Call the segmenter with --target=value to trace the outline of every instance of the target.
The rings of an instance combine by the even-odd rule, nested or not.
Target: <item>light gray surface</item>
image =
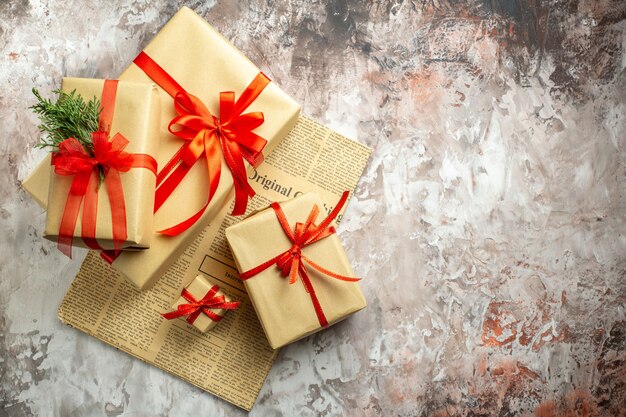
[[[625,415],[626,393],[625,130],[625,3],[621,1],[565,1],[495,0],[461,4],[443,1],[345,1],[315,2],[292,0],[288,2],[187,2],[237,45],[273,79],[302,104],[304,113],[374,148],[374,154],[339,231],[362,282],[370,307],[350,320],[282,350],[251,415],[539,416],[588,415]],[[45,215],[18,185],[44,153],[32,149],[37,140],[36,118],[26,109],[33,101],[29,89],[34,85],[49,93],[63,75],[101,78],[117,76],[182,3],[167,1],[18,1],[0,3],[0,121],[1,148],[0,219],[0,416],[38,416],[244,415],[243,411],[57,322],[56,309],[79,266],[84,250],[68,261],[41,235]]]

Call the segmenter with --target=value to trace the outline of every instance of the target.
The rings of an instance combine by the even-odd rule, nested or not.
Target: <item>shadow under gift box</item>
[[[289,284],[289,277],[282,276],[279,267],[273,265],[243,282],[272,348],[276,349],[305,337],[322,329],[310,296],[307,292],[300,277],[294,284]],[[226,229],[226,236],[239,271],[249,271],[290,248],[292,244],[282,228],[273,209],[269,208],[252,215],[239,223]],[[346,282],[325,275],[310,267],[306,267],[311,282],[329,325],[336,323],[366,307],[366,301],[357,282]],[[334,233],[325,238],[302,248],[302,254],[334,273],[347,276],[354,277],[354,273],[338,236]],[[323,204],[316,193],[308,193],[280,204],[292,231],[296,222],[304,223],[315,204],[322,210],[315,223],[319,224],[326,216],[323,210]]]
[[[124,151],[135,154],[145,154],[156,157],[159,141],[160,102],[157,91],[153,83],[118,82],[116,91],[113,117],[111,123],[110,138],[120,132],[129,142]],[[132,168],[128,171],[119,173],[123,190],[126,215],[127,239],[120,245],[125,249],[137,249],[148,248],[153,234],[153,213],[155,184],[156,180],[154,173],[144,168]],[[48,184],[49,190],[46,195],[47,216],[44,237],[57,242],[64,211],[74,176],[62,176],[54,173],[54,168],[50,163],[50,158],[46,158],[45,165],[48,177],[31,177],[31,181],[37,183],[36,187],[44,187]],[[111,206],[106,184],[102,183],[98,189],[98,199],[95,236],[99,245],[106,249],[114,249],[112,226]],[[67,93],[75,91],[87,102],[94,97],[101,98],[105,80],[74,78],[63,78],[61,90]],[[88,247],[81,238],[81,221],[84,204],[82,204],[74,230],[73,246]]]
[[[147,46],[144,51],[189,93],[199,98],[214,116],[219,116],[220,91],[233,91],[237,99],[259,72],[258,68],[204,20],[190,9],[183,7],[170,20]],[[173,237],[153,233],[149,249],[135,252],[125,251],[112,263],[113,267],[122,273],[140,289],[150,288],[168,269],[192,241],[207,225],[224,204],[228,204],[234,197],[233,180],[229,169],[222,156],[222,170],[218,188],[211,202],[199,220],[183,233]],[[202,157],[189,171],[180,184],[154,216],[154,230],[158,231],[172,226],[192,216],[206,203],[209,186],[206,158]],[[298,120],[300,106],[277,86],[274,82],[270,83],[244,113],[259,111],[264,113],[264,123],[252,131],[268,141],[262,154],[267,156],[289,132]],[[172,96],[159,87],[161,102],[161,117],[158,162],[161,169],[179,149],[185,141],[169,133],[168,125],[176,115]],[[154,83],[134,62],[120,75],[119,80]],[[248,174],[253,168],[246,163]]]

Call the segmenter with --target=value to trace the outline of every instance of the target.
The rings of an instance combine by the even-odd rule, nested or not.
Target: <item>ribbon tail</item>
[[[115,169],[109,169],[105,177],[105,181],[110,202],[112,223],[112,231],[114,248],[117,252],[122,249],[123,244],[127,239],[127,228],[126,209],[123,188],[119,171]]]
[[[178,186],[184,177],[185,177],[192,166],[182,161],[182,152],[190,145],[186,144],[173,156],[157,175],[157,188],[155,192],[155,201],[154,212],[156,213],[162,205],[169,197]],[[175,170],[169,176],[167,175],[171,170]]]
[[[233,210],[231,215],[235,216],[239,216],[244,215],[246,211],[249,198],[250,197],[254,196],[254,191],[251,196],[241,185],[236,179],[234,183],[235,194],[235,198]]]
[[[351,277],[335,273],[325,268],[314,262],[310,259],[308,257],[302,256],[302,260],[306,261],[309,265],[318,271],[326,275],[339,280],[349,282],[357,282],[361,280],[361,278]]]
[[[209,181],[209,193],[207,201],[201,209],[191,217],[184,221],[166,229],[159,231],[158,233],[169,236],[175,236],[185,231],[195,223],[203,214],[210,203],[218,187],[221,174],[221,157],[220,150],[215,141],[210,140],[205,136],[205,150],[207,162],[207,166]],[[211,134],[207,132],[205,135]],[[174,173],[169,177],[173,177]]]
[[[133,154],[133,159],[132,168],[143,168],[148,170],[156,175],[157,173],[157,162],[152,156],[145,154]],[[112,264],[122,252],[118,250],[105,250],[100,253],[101,258],[105,260],[107,263]]]
[[[188,143],[180,147],[178,150],[166,164],[158,173],[156,177],[156,186],[160,187],[163,182],[168,176],[169,174],[176,166],[182,159],[182,155],[184,151],[188,146]]]
[[[249,185],[242,152],[240,147],[237,143],[226,138],[221,138],[221,145],[224,158],[232,174],[235,192],[235,201],[232,216],[239,216],[245,214],[249,197],[253,197],[255,193],[251,186]]]
[[[171,227],[159,231],[156,233],[162,234],[168,236],[176,236],[185,231],[195,223],[202,215],[208,206],[208,201],[200,210],[191,217],[182,222],[179,223]]]
[[[100,253],[100,257],[104,260],[109,264],[112,264],[117,258],[121,253],[121,251],[109,250],[105,250]]]
[[[160,314],[165,318],[169,320],[184,316],[191,315],[199,311],[200,307],[195,304],[179,304],[176,310],[166,313]]]
[[[136,154],[138,153],[134,154],[133,153],[132,168],[142,168],[147,169],[154,174],[157,175],[157,171],[158,167],[157,162],[151,155],[145,154]]]
[[[85,194],[75,194],[70,191],[64,209],[59,230],[57,242],[57,247],[62,253],[71,258],[72,250],[73,236],[81,205]],[[72,187],[74,187],[75,183],[88,180],[90,179],[83,174],[77,174],[73,180]]]
[[[225,302],[218,305],[217,308],[222,309],[229,310],[233,310],[237,308],[240,304],[240,302],[236,301],[232,302]]]
[[[334,220],[341,210],[346,202],[349,196],[349,191],[344,191],[340,199],[331,212],[317,227],[313,233],[307,238],[307,244],[311,243],[318,240],[319,235],[323,234],[332,221]]]
[[[209,192],[207,204],[208,205],[214,196],[217,190],[220,181],[222,164],[221,150],[216,140],[210,140],[212,139],[217,139],[209,137],[216,134],[206,131],[204,141],[205,153],[207,161],[207,173],[209,180]]]
[[[318,299],[313,286],[307,273],[305,268],[301,262],[300,265],[299,270],[301,278],[306,290],[309,294],[319,322],[322,327],[325,327],[329,325],[320,303]]]
[[[96,235],[96,231],[98,204],[98,187],[99,179],[97,169],[95,169],[90,172],[84,200],[83,212],[81,230],[81,238],[88,247],[95,250],[103,249],[98,243],[95,237]]]
[[[300,268],[301,262],[299,259],[294,259],[291,264],[291,267],[289,272],[289,276],[290,280],[289,279],[289,284],[294,284],[297,280],[298,272]]]

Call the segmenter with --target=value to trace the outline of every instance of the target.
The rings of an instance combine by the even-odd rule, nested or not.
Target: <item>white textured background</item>
[[[626,122],[626,2],[610,0],[357,1],[257,1],[186,2],[247,54],[276,82],[303,104],[304,113],[374,148],[373,156],[341,227],[341,236],[363,284],[370,307],[349,320],[283,350],[264,387],[251,416],[597,416],[626,416],[626,183],[625,162]],[[0,0],[0,280],[0,416],[43,416],[244,415],[243,411],[60,324],[55,312],[85,253],[70,262],[41,237],[45,215],[18,185],[43,154],[32,149],[38,138],[35,117],[28,112],[33,84],[48,93],[64,75],[114,79],[183,2],[172,1],[34,1]]]

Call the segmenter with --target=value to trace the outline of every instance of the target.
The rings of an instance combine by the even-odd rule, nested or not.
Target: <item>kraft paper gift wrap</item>
[[[119,82],[116,90],[114,110],[110,132],[110,138],[120,132],[129,142],[124,151],[136,154],[146,154],[156,158],[159,142],[160,101],[156,89],[152,83]],[[136,249],[148,248],[153,234],[153,214],[155,182],[155,174],[146,168],[131,168],[128,172],[120,172],[126,211],[127,240],[120,247]],[[47,201],[47,214],[44,236],[50,240],[57,241],[64,210],[74,176],[63,176],[55,174],[49,156],[44,162],[50,179]],[[106,185],[103,181],[98,188],[98,200],[95,237],[99,245],[106,249],[114,249],[113,242],[111,207]],[[74,90],[87,102],[95,96],[101,98],[105,80],[73,78],[63,78],[61,90],[68,93]],[[75,227],[71,246],[86,246],[81,237],[82,212],[84,208],[84,201]],[[35,188],[43,188],[48,181],[43,175],[29,178]]]
[[[237,99],[259,72],[258,68],[205,21],[190,9],[183,7],[162,29],[148,45],[144,51],[189,93],[198,97],[213,115],[219,116],[220,91],[233,91]],[[163,275],[191,242],[207,225],[221,207],[233,199],[233,181],[230,171],[222,157],[222,171],[218,189],[207,209],[199,220],[185,232],[173,237],[164,236],[156,233],[152,237],[150,249],[138,252],[123,252],[112,264],[114,268],[121,272],[140,289],[149,288]],[[161,208],[154,215],[154,230],[158,231],[172,226],[192,216],[206,203],[209,185],[206,158],[201,157]],[[275,82],[270,83],[244,113],[259,111],[264,113],[264,123],[252,131],[268,141],[263,153],[267,156],[289,132],[298,120],[300,106],[277,86]],[[161,100],[160,150],[158,160],[160,168],[177,152],[185,141],[168,133],[168,124],[176,115],[172,97],[159,87]],[[132,64],[120,76],[121,80],[140,82],[153,82],[138,66]],[[246,163],[247,171],[251,172],[252,168]]]
[[[259,69],[200,17],[185,6],[162,29],[144,51],[190,93],[199,97],[214,115],[218,115],[219,93],[223,91],[234,91],[237,97],[257,74]],[[148,289],[161,277],[222,206],[232,199],[233,180],[223,161],[219,186],[211,203],[200,220],[184,233],[174,237],[163,236],[154,232],[150,243],[150,249],[136,252],[125,251],[112,263],[113,267],[122,273],[140,289]],[[268,155],[288,133],[297,121],[300,107],[272,81],[246,111],[263,111],[264,123],[253,131],[268,141],[263,153]],[[195,164],[179,186],[154,216],[154,231],[169,227],[189,217],[204,205],[208,189],[206,162],[202,159]],[[159,153],[157,159],[159,166],[164,165],[180,147],[183,141],[169,133],[167,127],[172,118],[176,116],[172,98],[159,87],[161,106]],[[39,185],[50,180],[50,171],[41,167],[50,163],[45,159],[22,184],[40,204],[45,193]],[[133,64],[120,76],[120,80],[142,82],[154,82],[139,68]]]
[[[51,172],[50,168],[51,162],[51,157],[49,153],[29,174],[22,182],[22,186],[42,208],[46,209],[48,200],[48,194],[50,183]]]
[[[197,275],[185,289],[197,300],[201,300],[210,290],[215,284],[211,282],[202,275]],[[219,321],[214,321],[206,314],[200,313],[194,321],[192,325],[202,332],[207,332],[217,325]],[[188,300],[181,296],[176,301],[171,308],[173,311],[177,309],[179,305],[189,303]],[[218,308],[208,309],[218,316],[224,316],[229,310]],[[216,294],[216,296],[224,296],[226,303],[230,303],[233,300],[220,289]],[[187,316],[178,318],[181,320],[187,320]]]
[[[301,279],[290,286],[288,277],[283,277],[277,266],[273,265],[243,282],[270,344],[275,349],[307,336],[322,329],[317,316],[310,296],[306,291]],[[239,271],[248,271],[289,249],[292,245],[281,226],[273,209],[269,208],[255,214],[226,230],[226,235]],[[307,272],[330,326],[367,306],[358,283],[341,281],[327,276],[307,266]],[[337,274],[354,277],[354,273],[337,234],[333,234],[302,249],[302,253],[321,266]],[[327,215],[323,211],[323,205],[316,193],[309,193],[280,204],[292,230],[296,222],[304,223],[316,203],[322,210],[315,223],[319,224]]]

